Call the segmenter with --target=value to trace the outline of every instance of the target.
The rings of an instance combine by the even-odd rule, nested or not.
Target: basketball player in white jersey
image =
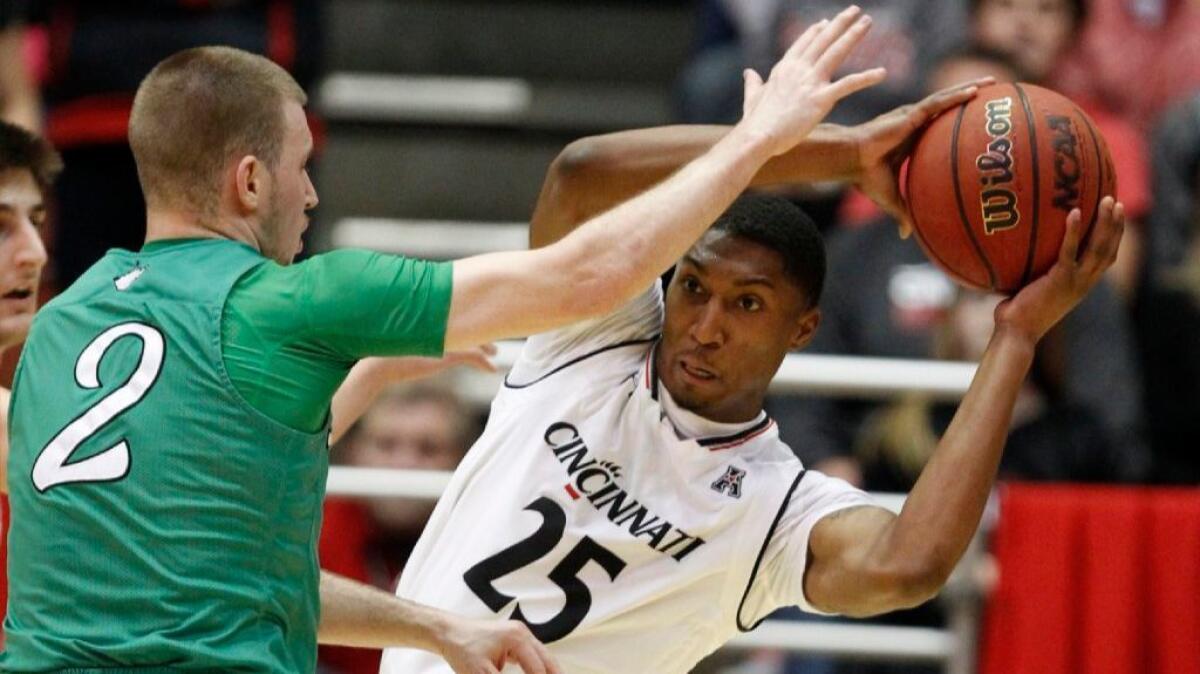
[[[899,515],[875,506],[867,495],[838,480],[804,469],[761,409],[767,386],[788,351],[806,346],[817,328],[825,259],[819,236],[808,217],[779,198],[751,197],[737,201],[678,264],[666,292],[656,285],[612,315],[532,337],[495,400],[487,428],[455,474],[401,578],[398,595],[480,618],[515,619],[525,623],[570,674],[682,673],[741,630],[749,630],[776,608],[793,605],[815,612],[865,616],[922,603],[939,590],[973,536],[997,468],[1015,399],[1039,339],[1085,295],[1115,258],[1124,223],[1123,207],[1107,197],[1085,245],[1078,211],[1072,213],[1057,266],[997,309],[994,336],[958,412]],[[596,195],[636,189],[647,172],[635,157],[625,180],[602,171],[550,176],[531,224],[531,245],[548,245],[607,203]],[[449,670],[434,657],[419,651],[392,649],[383,659],[384,674],[443,674]],[[969,88],[924,106],[932,108],[971,94]],[[675,159],[683,162],[694,148],[684,143]],[[758,82],[750,76],[747,99],[753,100]],[[903,112],[911,122],[929,109]],[[821,171],[810,166],[795,173],[815,176]]]

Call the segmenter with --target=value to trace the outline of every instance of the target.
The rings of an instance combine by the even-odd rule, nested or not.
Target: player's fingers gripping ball
[[[1074,208],[1080,208],[1086,234],[1094,224],[1102,197],[1115,194],[1116,179],[1106,143],[1092,121],[1069,99],[1052,91],[1029,84],[1004,83],[983,87],[972,100],[943,113],[930,124],[917,142],[908,167],[906,186],[917,239],[930,259],[959,282],[973,288],[1011,294],[1047,271],[1056,261],[1065,233],[1066,216]]]

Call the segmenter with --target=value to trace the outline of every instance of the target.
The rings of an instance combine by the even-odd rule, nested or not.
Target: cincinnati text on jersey
[[[589,450],[576,427],[569,423],[560,421],[549,425],[543,437],[574,483],[568,483],[568,493],[577,498],[582,495],[613,523],[628,530],[633,537],[645,537],[648,546],[661,553],[669,555],[678,562],[706,543],[703,539],[689,534],[674,526],[670,521],[653,514],[618,484],[615,465],[609,462],[601,462],[594,458],[583,459],[588,456]]]

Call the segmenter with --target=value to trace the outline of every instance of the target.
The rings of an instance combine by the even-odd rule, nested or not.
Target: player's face
[[[981,0],[974,21],[975,38],[983,45],[1003,52],[1013,57],[1034,80],[1043,80],[1050,74],[1074,31],[1074,19],[1070,3],[1065,0]]]
[[[656,356],[657,369],[664,384],[678,405],[714,421],[729,422],[748,421],[759,413],[769,383],[789,350],[807,345],[819,321],[819,310],[808,309],[805,295],[785,273],[783,258],[775,251],[744,238],[711,230],[680,260],[667,293],[662,342]]]
[[[47,217],[42,194],[30,172],[22,168],[0,172],[0,349],[20,342],[25,338],[37,307],[37,294],[39,278],[48,257],[38,232]]]
[[[398,404],[385,403],[377,406],[366,415],[354,439],[350,454],[352,463],[361,467],[420,470],[454,470],[464,452],[457,430],[458,426],[451,410],[435,401]],[[428,502],[389,498],[371,502],[370,510],[377,523],[388,531],[420,533],[433,508]]]
[[[313,147],[313,140],[303,108],[299,104],[289,101],[285,106],[285,135],[278,165],[272,173],[272,190],[268,203],[267,211],[262,218],[262,253],[281,264],[289,264],[302,249],[301,237],[308,225],[307,211],[315,207],[319,200],[308,173],[308,163]]]

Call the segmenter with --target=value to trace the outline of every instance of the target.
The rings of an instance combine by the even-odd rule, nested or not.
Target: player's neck
[[[242,219],[218,217],[214,218],[202,217],[190,212],[159,209],[153,209],[147,211],[147,228],[146,243],[163,240],[205,238],[225,238],[245,243],[256,249],[261,250],[260,243],[253,228]]]

